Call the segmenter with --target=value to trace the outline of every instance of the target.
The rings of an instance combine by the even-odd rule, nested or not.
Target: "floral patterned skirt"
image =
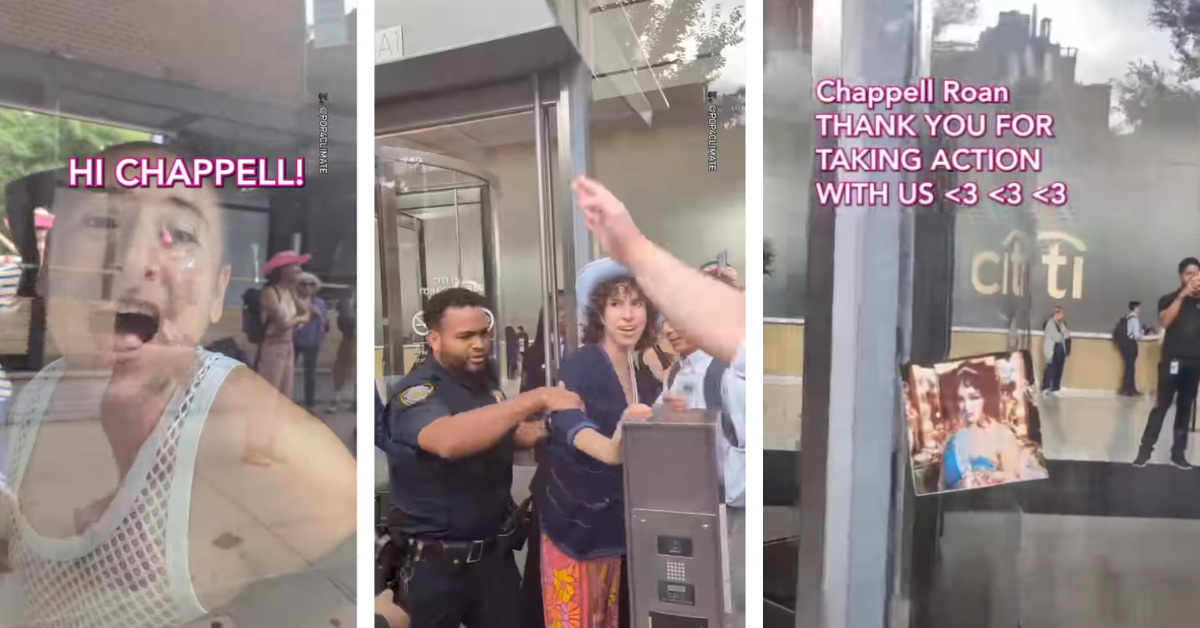
[[[541,573],[545,628],[614,628],[618,627],[619,609],[618,597],[621,577],[621,557],[609,557],[583,561],[572,559],[556,547],[550,539],[543,534],[541,540]]]

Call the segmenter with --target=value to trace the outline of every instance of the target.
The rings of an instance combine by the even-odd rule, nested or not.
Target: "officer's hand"
[[[676,412],[684,412],[689,409],[687,401],[683,396],[668,393],[663,395],[663,405],[671,409]]]
[[[626,409],[622,416],[622,421],[642,422],[653,418],[653,411],[651,407],[644,404],[635,404]]]
[[[532,421],[525,421],[518,425],[516,439],[520,443],[527,447],[531,447],[548,436],[547,422],[544,420],[536,420]]]
[[[576,409],[583,410],[585,407],[581,398],[576,394],[566,389],[565,384],[561,382],[555,387],[542,387],[541,392],[542,410],[552,412]]]

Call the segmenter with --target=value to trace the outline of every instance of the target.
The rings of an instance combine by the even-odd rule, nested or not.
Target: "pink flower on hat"
[[[44,208],[38,206],[33,213],[35,229],[45,229],[49,230],[53,227],[56,217]]]
[[[311,259],[311,255],[302,255],[293,251],[282,251],[273,255],[260,269],[260,274],[264,276],[268,275],[273,271],[282,267],[294,264],[302,265],[306,263]]]

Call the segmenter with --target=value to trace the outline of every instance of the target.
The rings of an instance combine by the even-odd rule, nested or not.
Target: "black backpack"
[[[264,320],[260,302],[262,291],[257,288],[249,288],[242,294],[242,330],[250,343],[259,344],[263,341],[266,331],[266,324]]]
[[[1124,347],[1133,343],[1133,339],[1128,336],[1128,315],[1120,317],[1115,325],[1111,335],[1112,341],[1119,347]]]
[[[204,347],[208,351],[225,355],[248,366],[253,366],[250,361],[249,357],[241,348],[233,337],[226,337],[217,340]]]
[[[722,379],[729,365],[714,357],[705,373],[703,384],[703,390],[706,408],[710,411],[718,414],[721,428],[727,441],[735,448],[743,448],[744,444],[740,440],[730,414],[724,410],[724,402],[722,390]],[[665,387],[669,390],[672,386],[681,364],[677,362],[670,372]]]

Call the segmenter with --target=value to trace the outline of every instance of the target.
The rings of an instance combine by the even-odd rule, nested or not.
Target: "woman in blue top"
[[[1014,432],[1000,421],[999,386],[997,378],[984,376],[973,365],[962,365],[951,375],[949,388],[943,383],[944,396],[954,395],[957,404],[960,426],[947,440],[943,451],[942,468],[939,482],[941,490],[954,490],[995,485],[1018,480],[1022,474],[1021,445]]]
[[[577,298],[584,322],[581,348],[565,360],[560,370],[560,382],[583,399],[586,409],[553,413],[539,473],[543,479],[535,485],[535,502],[541,525],[541,581],[545,624],[583,628],[619,626],[622,614],[628,616],[628,600],[622,600],[621,574],[626,545],[623,496],[623,473],[619,457],[622,420],[644,420],[650,417],[657,382],[651,373],[634,369],[637,353],[649,347],[656,337],[654,308],[645,300],[629,272],[615,261],[602,259],[585,266],[577,280]]]
[[[304,396],[305,408],[311,411],[315,408],[315,391],[316,383],[315,374],[318,355],[329,327],[326,302],[317,295],[322,287],[320,281],[314,274],[303,272],[297,278],[297,293],[301,306],[308,307],[313,314],[306,323],[296,328],[294,339],[295,346],[302,359],[304,374]]]

